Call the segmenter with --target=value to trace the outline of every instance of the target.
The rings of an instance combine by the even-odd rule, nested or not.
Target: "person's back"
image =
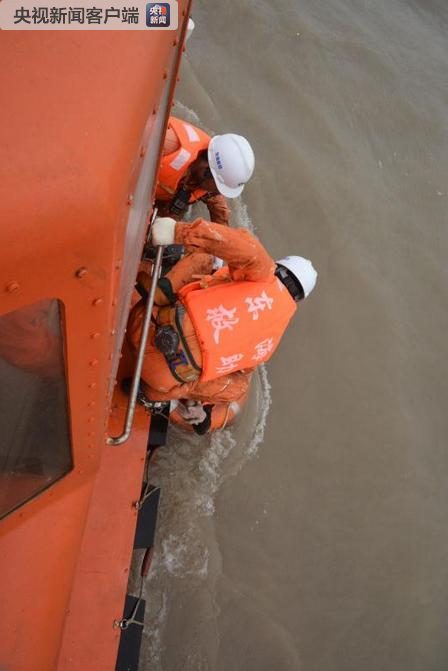
[[[146,352],[142,375],[152,398],[192,398],[203,401],[211,400],[223,385],[231,388],[233,375],[237,380],[271,357],[296,309],[296,302],[309,295],[315,285],[317,274],[310,262],[302,257],[287,257],[276,264],[256,238],[245,229],[233,229],[201,220],[189,225],[165,217],[155,221],[152,234],[153,243],[161,245],[177,243],[196,253],[186,257],[162,281],[156,296],[158,310]],[[128,336],[131,347],[135,349],[139,340],[144,304],[134,307],[129,321]],[[207,255],[220,256],[229,264],[216,274],[197,278],[198,262],[207,265]]]

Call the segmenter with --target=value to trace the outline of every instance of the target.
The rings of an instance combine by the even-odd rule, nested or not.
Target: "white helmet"
[[[288,256],[277,261],[277,264],[285,267],[295,276],[300,283],[303,289],[305,298],[309,295],[314,288],[316,283],[318,274],[314,268],[311,261],[299,256]]]
[[[253,151],[249,143],[244,137],[234,134],[215,135],[211,140],[208,147],[208,158],[209,166],[218,189],[223,195],[229,198],[234,198],[240,195],[243,189],[245,184],[250,178],[253,172],[255,160]]]

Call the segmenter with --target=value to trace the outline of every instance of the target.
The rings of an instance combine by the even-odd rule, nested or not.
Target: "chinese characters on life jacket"
[[[213,339],[217,346],[220,344],[221,333],[224,331],[233,331],[235,327],[240,321],[238,314],[237,307],[227,308],[222,304],[220,304],[216,307],[206,309],[206,321],[209,322],[213,330]],[[247,304],[247,313],[251,316],[253,321],[259,320],[259,314],[265,310],[272,310],[274,299],[263,290],[259,296],[253,297],[247,297],[244,302]],[[239,352],[229,355],[220,357],[221,365],[216,368],[216,372],[221,375],[233,372],[239,368],[239,364],[244,357],[244,353]],[[251,359],[255,362],[259,362],[265,359],[274,347],[274,338],[266,338],[255,345]]]

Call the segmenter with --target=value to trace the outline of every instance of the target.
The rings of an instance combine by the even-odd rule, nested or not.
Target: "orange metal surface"
[[[0,492],[2,492],[2,504],[6,510],[13,509],[15,505],[16,497],[21,500],[28,498],[30,490],[34,491],[44,487],[48,479],[46,476],[42,475],[29,474],[25,473],[12,477],[8,474],[0,473]],[[14,492],[14,498],[10,497],[12,492]]]
[[[190,3],[179,1],[180,27],[177,35],[170,33],[2,32],[0,47],[0,85],[3,95],[0,118],[0,315],[46,298],[58,298],[64,305],[66,364],[74,470],[3,520],[0,525],[0,620],[2,624],[0,668],[6,671],[50,671],[55,668],[114,669],[117,637],[112,619],[121,616],[135,522],[131,503],[139,493],[145,451],[147,418],[140,416],[132,441],[125,447],[105,447],[105,434],[109,419],[108,391],[123,336],[123,324],[118,315],[129,292],[118,290],[133,281],[132,270],[137,267],[146,225],[146,212],[138,219],[132,260],[123,257],[134,188],[138,186],[148,151],[158,157],[163,127],[167,117],[183,35],[183,11]],[[119,431],[123,402],[114,412],[114,430]],[[153,179],[145,191],[151,193]]]
[[[137,512],[133,504],[139,500],[149,424],[149,417],[139,408],[130,440],[121,447],[110,447],[105,449],[89,508],[89,516],[76,572],[73,592],[66,621],[57,670],[94,669],[98,671],[114,670],[120,634],[120,630],[112,625],[115,619],[121,620],[128,577]],[[122,424],[127,400],[118,392],[114,398],[110,430],[118,434]]]

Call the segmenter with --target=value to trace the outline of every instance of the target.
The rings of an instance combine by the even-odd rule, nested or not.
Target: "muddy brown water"
[[[176,113],[215,133],[234,131],[248,136],[256,152],[256,173],[235,207],[235,225],[252,225],[275,259],[294,252],[310,257],[319,271],[319,286],[298,313],[273,360],[257,382],[241,426],[210,440],[191,440],[174,431],[161,454],[155,476],[163,488],[157,550],[148,588],[148,626],[140,668],[146,671],[446,671],[448,667],[448,411],[447,300],[448,260],[448,138],[448,4],[431,0],[279,0],[275,3],[264,0],[195,0],[193,15],[196,25],[182,69]]]

